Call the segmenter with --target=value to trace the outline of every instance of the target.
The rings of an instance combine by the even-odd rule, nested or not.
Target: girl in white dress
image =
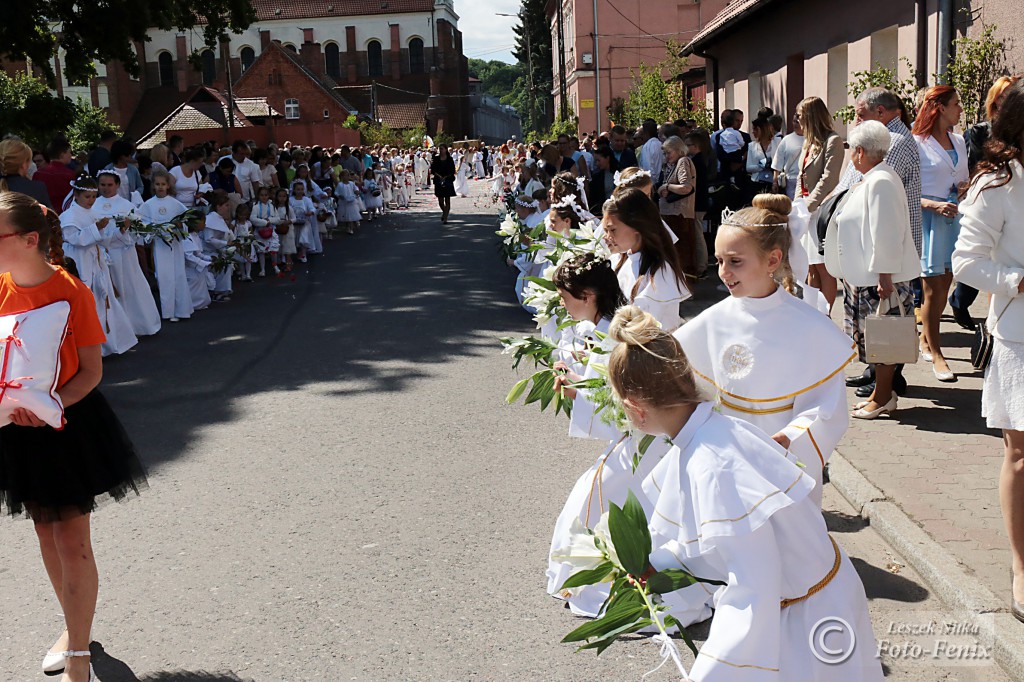
[[[380,207],[380,212],[383,216],[388,212],[390,205],[393,201],[393,194],[392,190],[393,182],[391,170],[383,166],[383,168],[378,168],[375,172],[376,179],[381,191],[381,196],[382,204]]]
[[[289,200],[289,205],[295,217],[294,226],[298,260],[302,263],[307,263],[307,252],[312,243],[310,235],[312,230],[316,230],[316,209],[314,203],[306,194],[307,184],[298,178],[292,184],[292,194]]]
[[[468,180],[471,165],[468,161],[466,152],[462,152],[460,156],[456,161],[457,170],[454,185],[455,192],[459,196],[466,197],[469,193]]]
[[[322,242],[326,239],[333,239],[333,232],[337,225],[337,205],[334,195],[334,191],[332,187],[324,188],[325,197],[319,202],[318,215],[318,226],[317,241],[316,245],[318,253],[322,252]]]
[[[82,174],[71,183],[75,198],[69,208],[61,214],[60,219],[64,242],[65,255],[74,260],[78,270],[78,276],[93,292],[100,323],[107,338],[102,345],[102,356],[124,353],[138,343],[129,318],[117,298],[108,266],[106,245],[111,235],[107,228],[113,221],[109,218],[100,216],[91,210],[97,199],[98,187],[94,178],[87,174]],[[117,230],[116,224],[112,229]]]
[[[702,389],[714,395],[722,413],[754,424],[790,452],[816,484],[810,497],[820,505],[825,464],[848,428],[849,422],[843,369],[857,356],[852,340],[827,317],[799,300],[788,258],[792,241],[787,219],[792,202],[784,195],[765,194],[754,197],[754,207],[733,213],[719,229],[716,240],[716,254],[721,278],[731,295],[683,325],[675,334]]]
[[[265,277],[268,271],[267,258],[269,253],[269,264],[275,275],[280,272],[277,263],[278,252],[280,248],[280,239],[276,231],[276,227],[279,223],[277,212],[271,200],[271,188],[261,187],[258,193],[257,201],[252,210],[250,219],[254,227],[257,240],[258,257],[260,265],[260,277]]]
[[[207,215],[205,227],[202,233],[203,250],[206,256],[212,259],[218,255],[231,244],[234,238],[228,223],[231,219],[232,211],[232,204],[227,194],[220,191],[215,191],[210,200],[210,211]],[[214,302],[229,302],[232,291],[231,281],[235,265],[231,264],[218,272],[213,272],[214,280],[211,297]]]
[[[473,165],[476,179],[483,179],[486,175],[483,162],[483,156],[482,151],[477,147],[473,153]]]
[[[174,238],[167,240],[150,237],[153,247],[154,266],[159,291],[161,315],[163,319],[173,322],[189,318],[193,311],[185,269],[184,253],[181,240]],[[165,171],[152,174],[151,185],[154,196],[145,202],[140,210],[143,223],[154,224],[168,223],[185,212],[186,207],[168,194],[172,191],[171,178]]]
[[[246,204],[240,204],[235,210],[234,219],[230,226],[232,232],[236,237],[248,237],[252,235],[251,208]],[[240,282],[253,282],[251,274],[252,265],[256,260],[258,250],[254,243],[247,252],[238,255],[241,272]]]
[[[367,218],[368,222],[373,221],[375,217],[381,210],[383,204],[380,187],[375,179],[375,174],[373,170],[368,169],[364,175],[364,180],[362,189],[363,195],[363,200],[367,210]]]
[[[682,322],[679,309],[682,302],[692,297],[684,281],[684,277],[675,248],[661,219],[657,205],[641,189],[629,188],[606,202],[601,225],[604,231],[604,240],[612,254],[620,254],[613,261],[620,284],[628,302],[650,313],[669,331],[676,329]]]
[[[398,164],[395,168],[395,189],[396,205],[397,209],[403,210],[407,209],[409,204],[408,189],[408,182],[405,164]]]
[[[715,412],[713,403],[703,402],[687,359],[674,338],[659,327],[653,318],[634,306],[619,310],[610,327],[610,337],[620,342],[609,358],[609,379],[631,422],[645,433],[670,439],[673,446],[642,483],[643,503],[652,535],[651,564],[658,570],[682,568],[699,577],[726,582],[716,596],[716,609],[709,633],[687,677],[694,682],[773,680],[808,682],[880,682],[883,678],[862,583],[849,559],[829,535],[818,504],[810,497],[815,482],[784,456],[782,448],[755,426]],[[847,658],[832,656],[820,631],[824,618],[851,628],[841,636],[856,638],[856,646],[842,652]]]
[[[348,234],[353,234],[360,224],[361,216],[357,200],[357,188],[352,179],[351,173],[343,171],[342,181],[339,185],[339,221],[347,225]]]
[[[92,210],[102,217],[110,217],[113,221],[107,226],[109,267],[115,293],[130,321],[136,337],[156,334],[161,328],[160,315],[149,283],[144,274],[140,263],[136,236],[127,229],[127,217],[135,212],[135,206],[118,194],[119,174],[110,170],[101,170],[98,175],[100,195]]]
[[[186,274],[192,305],[195,310],[202,310],[208,308],[212,300],[211,293],[216,284],[216,279],[210,268],[212,260],[204,251],[204,246],[202,236],[202,230],[197,226],[190,231],[189,237],[182,244],[185,260]]]
[[[285,188],[280,188],[275,192],[274,203],[278,221],[276,231],[280,238],[279,261],[285,272],[290,272],[293,267],[292,256],[297,253],[296,242],[295,215],[290,205],[290,192]],[[284,274],[275,269],[279,275]]]

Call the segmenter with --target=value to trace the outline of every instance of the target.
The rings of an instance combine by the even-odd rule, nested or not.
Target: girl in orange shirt
[[[60,682],[91,682],[94,678],[88,656],[98,588],[98,575],[90,539],[90,514],[104,498],[122,499],[145,485],[145,475],[126,432],[97,387],[102,377],[101,345],[105,339],[91,291],[84,283],[49,261],[62,262],[60,225],[56,214],[26,195],[5,191],[0,198],[0,315],[19,313],[65,299],[70,305],[68,332],[61,346],[58,392],[65,408],[65,427],[55,430],[23,407],[13,412],[10,423],[0,428],[0,506],[13,516],[24,514],[32,518],[40,545],[43,563],[64,613],[66,629],[43,659],[43,672],[64,672]]]

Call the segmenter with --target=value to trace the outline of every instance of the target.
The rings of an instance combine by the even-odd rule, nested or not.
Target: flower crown
[[[522,206],[528,208],[539,208],[539,203],[536,199],[525,200],[524,197],[526,195],[520,195],[516,197],[515,202],[517,205]]]
[[[627,178],[622,178],[622,172],[616,171],[613,177],[614,187],[631,187],[641,182],[645,178],[650,179],[652,176],[651,172],[644,169],[639,169],[634,174]]]
[[[69,185],[72,189],[80,191],[96,191],[97,187],[89,187],[84,185],[84,181],[93,179],[85,173],[77,177],[73,180],[69,182]]]
[[[608,262],[608,259],[601,255],[595,253],[593,254],[583,254],[573,259],[567,263],[568,270],[573,274],[577,276],[589,271],[596,265]],[[578,261],[586,257],[586,255],[593,255],[592,259],[585,263],[579,263]]]
[[[789,222],[759,223],[755,224],[751,223],[740,223],[733,219],[733,217],[736,212],[728,208],[723,208],[721,215],[721,224],[742,227],[788,227]]]
[[[577,196],[572,194],[568,194],[558,201],[551,205],[551,209],[563,208],[568,207],[572,209],[581,222],[585,222],[595,218],[595,216],[579,204],[577,200]]]

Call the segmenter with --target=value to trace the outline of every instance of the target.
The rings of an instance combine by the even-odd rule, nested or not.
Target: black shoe
[[[951,306],[955,322],[961,327],[967,330],[974,331],[978,328],[976,322],[972,317],[968,309]]]
[[[905,396],[908,390],[908,385],[906,379],[901,376],[896,376],[893,381],[893,391],[900,396]],[[866,398],[870,397],[876,387],[874,381],[857,389],[855,393],[857,397]]]
[[[874,372],[866,371],[862,375],[846,378],[846,386],[851,387],[863,387],[869,385],[873,385],[874,381]]]

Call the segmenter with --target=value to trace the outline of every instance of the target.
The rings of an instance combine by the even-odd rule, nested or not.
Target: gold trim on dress
[[[801,480],[804,474],[801,471],[793,482],[784,490],[777,489],[764,497],[751,507],[746,513],[739,517],[732,519],[720,519],[710,520],[702,522],[701,527],[710,523],[714,523],[737,522],[747,517],[751,514],[762,504],[770,498],[778,494],[786,494]],[[654,513],[670,523],[685,530],[684,526],[676,521],[666,516],[655,507]],[[703,537],[703,533],[698,533],[697,537],[691,540],[687,540],[682,544],[691,544],[698,541]]]
[[[787,608],[787,607],[805,600],[824,589],[836,576],[841,565],[841,555],[839,547],[833,538],[829,535],[829,539],[832,544],[835,555],[834,563],[831,569],[824,578],[813,586],[802,596],[795,598],[781,600],[781,608]]]
[[[839,373],[857,357],[857,353],[855,352],[835,370],[827,376],[819,381],[811,385],[792,393],[777,397],[771,398],[751,398],[729,392],[725,390],[713,380],[694,369],[694,373],[716,388],[719,392],[732,398],[754,403],[766,403],[777,402],[790,399],[814,389],[829,381]]]
[[[719,402],[724,406],[732,410],[748,414],[758,415],[775,414],[788,411],[794,408],[795,404],[791,403],[775,408],[748,408],[740,406],[730,402],[719,396]]]
[[[599,464],[595,474],[590,493],[588,497],[587,509],[585,523],[589,523],[591,507],[595,486],[598,492],[599,503],[603,511],[603,487],[601,481],[601,475],[604,466],[607,460],[618,446],[628,437],[624,433],[617,443],[612,447]]]
[[[826,465],[824,461],[823,454],[814,437],[809,427],[806,431],[809,438],[818,456],[821,463],[823,470]]]

